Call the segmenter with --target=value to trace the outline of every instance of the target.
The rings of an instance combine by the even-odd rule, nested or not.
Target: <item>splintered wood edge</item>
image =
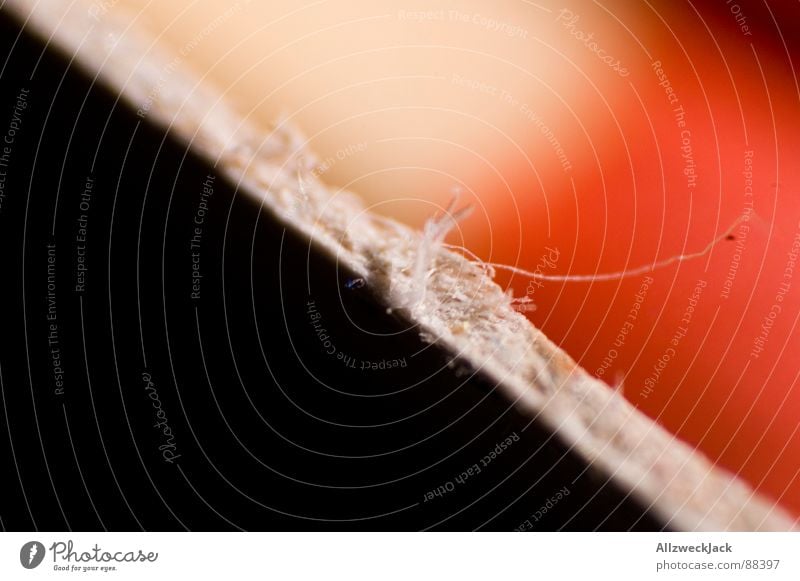
[[[314,157],[304,148],[306,139],[287,121],[277,121],[274,127],[262,128],[226,105],[224,93],[182,67],[179,59],[159,47],[157,39],[131,19],[126,19],[73,0],[38,0],[33,8],[24,0],[7,0],[3,5],[40,38],[53,45],[98,82],[114,91],[145,120],[166,129],[210,162],[286,226],[306,236],[319,249],[363,277],[385,303],[419,326],[423,340],[435,342],[455,356],[454,363],[489,377],[519,407],[555,432],[561,440],[672,528],[684,530],[792,530],[797,524],[785,511],[756,492],[741,479],[723,469],[652,421],[606,384],[588,374],[511,305],[508,296],[477,265],[446,249],[436,252],[423,300],[409,309],[403,299],[415,291],[412,264],[422,238],[419,232],[366,211],[356,195],[330,189],[303,168],[310,167]]]

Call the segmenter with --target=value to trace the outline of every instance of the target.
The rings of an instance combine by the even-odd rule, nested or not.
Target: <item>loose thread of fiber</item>
[[[423,235],[418,247],[412,273],[412,291],[407,301],[409,305],[415,305],[422,301],[426,286],[426,282],[432,261],[436,252],[442,245],[445,237],[460,221],[464,219],[473,211],[473,207],[469,205],[457,210],[455,208],[460,196],[455,194],[442,216],[432,218],[424,224]]]
[[[670,265],[705,256],[718,244],[728,238],[739,224],[748,217],[740,216],[725,232],[716,238],[700,251],[692,253],[673,256],[664,260],[632,269],[608,273],[600,273],[592,275],[550,275],[529,271],[513,266],[495,263],[482,263],[486,265],[497,269],[508,271],[538,280],[557,282],[592,282],[618,280],[642,275],[666,267]]]

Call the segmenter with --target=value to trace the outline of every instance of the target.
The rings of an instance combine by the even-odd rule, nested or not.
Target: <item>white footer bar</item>
[[[0,579],[182,579],[285,579],[333,581],[451,579],[461,580],[572,579],[595,579],[634,580],[653,579],[800,580],[800,533],[347,533],[0,533]]]

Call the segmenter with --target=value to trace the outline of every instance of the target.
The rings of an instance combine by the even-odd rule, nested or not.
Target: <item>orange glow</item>
[[[460,188],[478,208],[457,239],[487,260],[534,270],[544,255],[559,257],[543,267],[547,274],[585,274],[622,270],[702,248],[746,212],[750,219],[706,257],[655,272],[645,290],[642,277],[618,282],[533,284],[520,276],[499,279],[537,303],[531,319],[580,363],[613,384],[622,380],[627,399],[800,516],[800,387],[796,386],[800,369],[800,271],[794,262],[800,243],[800,94],[793,66],[800,57],[800,39],[784,27],[797,20],[797,6],[733,2],[492,2],[439,1],[398,8],[397,2],[243,2],[227,13],[217,0],[160,3],[126,0],[113,9],[129,9],[179,51],[183,62],[223,86],[240,110],[266,123],[283,112],[307,131],[310,148],[318,153],[317,173],[326,181],[360,193],[377,210],[419,226]],[[191,42],[216,21],[200,42]]]

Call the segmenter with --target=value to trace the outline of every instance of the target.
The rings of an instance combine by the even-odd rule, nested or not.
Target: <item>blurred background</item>
[[[669,266],[644,277],[608,282],[534,283],[522,276],[501,276],[497,282],[533,299],[537,308],[527,316],[589,371],[618,387],[633,404],[783,505],[800,515],[800,393],[796,385],[800,368],[800,272],[795,272],[800,242],[799,94],[794,62],[800,57],[799,10],[797,2],[715,1],[488,2],[440,0],[429,2],[283,1],[257,2],[108,0],[90,5],[92,19],[122,15],[156,32],[176,57],[172,65],[191,69],[215,82],[241,113],[266,126],[282,114],[302,128],[316,157],[311,171],[331,185],[359,193],[373,210],[419,227],[457,192],[478,209],[449,242],[463,244],[485,260],[549,274],[585,274],[620,271],[702,249],[744,215],[729,237],[702,258]]]

